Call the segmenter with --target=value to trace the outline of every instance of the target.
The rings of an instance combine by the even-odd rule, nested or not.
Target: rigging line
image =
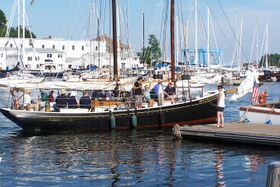
[[[169,11],[168,13],[169,7],[169,3],[164,3],[166,4],[165,9],[164,13],[165,11],[164,23],[163,28],[164,26],[163,31],[163,37],[164,35],[163,40],[163,47],[165,50],[164,49],[164,53],[163,57],[166,57],[167,51],[167,41],[166,43],[167,32],[168,19]],[[163,60],[164,62],[164,59]]]
[[[230,46],[233,50],[235,48],[231,42],[230,41],[228,37],[225,33],[220,24],[216,21],[216,25],[217,25],[220,31],[224,36],[226,41]],[[213,18],[214,16],[214,20],[217,20],[214,14],[213,13],[212,9],[209,4],[207,0],[206,1],[206,3],[209,8],[210,12],[212,16]]]
[[[103,11],[103,18],[102,22],[105,23],[106,23],[106,12],[108,11]],[[104,10],[108,9],[107,8],[107,1],[104,1]],[[104,23],[103,25],[103,31],[104,33],[103,34],[107,33],[106,32],[106,28]]]
[[[164,4],[162,7],[162,13],[160,25],[160,35],[159,39],[161,42],[163,35],[162,37],[163,33],[162,32],[164,20],[164,14],[165,10],[164,12],[165,8],[164,6],[165,6],[165,2]]]
[[[264,53],[265,43],[265,38],[266,32],[264,32],[261,45],[261,53],[259,54],[262,54]],[[265,56],[262,56],[261,58],[261,55],[260,55],[261,59],[261,67],[264,67],[265,60]]]
[[[198,15],[200,22],[200,24],[202,28],[203,33],[205,37],[206,39],[207,37],[207,35],[205,26],[203,22],[203,20],[201,16],[201,13],[199,5],[198,7]]]
[[[7,23],[6,24],[7,28],[5,36],[6,38],[9,37],[10,33],[11,26],[13,22],[15,15],[15,13],[17,5],[17,1],[14,1],[12,8],[11,14]]]
[[[176,29],[179,29],[179,36],[177,36],[177,40],[179,40],[179,44],[181,51],[183,47],[183,45],[185,42],[185,35],[184,35],[185,33],[183,32],[184,26],[184,19],[183,12],[182,8],[183,8],[182,2],[183,1],[179,0],[177,8],[178,8],[178,17],[179,15],[178,24],[178,28]],[[182,53],[183,52],[179,51],[180,56],[180,60],[182,60]],[[183,39],[180,38],[183,37]],[[177,60],[178,62],[178,59]]]
[[[225,16],[226,20],[230,27],[231,32],[234,34],[236,40],[237,38],[236,33],[235,33],[229,20],[224,10],[221,5],[220,1],[218,0],[217,0],[218,4],[221,9],[224,16]],[[241,48],[242,53],[247,61],[248,63],[249,60],[243,48],[241,47]],[[238,39],[237,41],[239,44],[241,46],[241,45],[240,42],[241,43]]]
[[[249,63],[252,59],[252,58],[254,47],[255,41],[258,36],[257,35],[257,27],[255,27],[253,37],[252,43],[251,50],[249,58]]]
[[[123,14],[123,20],[125,27],[124,27],[126,35],[126,38],[130,52],[128,53],[128,57],[131,57],[131,52],[133,52],[133,49],[131,47],[131,43],[129,39],[129,34],[128,19],[128,1],[124,1],[126,2],[123,2],[123,10],[122,8]],[[124,18],[126,17],[127,19]],[[131,58],[130,59],[131,61]]]
[[[209,11],[210,17],[210,23],[212,27],[212,31],[215,45],[215,46],[218,50],[218,47],[216,35],[214,28],[214,25],[212,19],[212,15],[211,11]],[[221,62],[221,56],[219,53],[218,58],[221,65],[222,60]],[[211,48],[211,45],[210,46]]]

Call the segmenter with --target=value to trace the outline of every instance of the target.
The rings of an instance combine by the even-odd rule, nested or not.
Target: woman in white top
[[[31,99],[32,101],[31,97],[30,93],[31,95],[31,90],[26,90],[24,91],[23,100],[23,108],[27,110],[30,110],[32,108],[31,105]]]
[[[224,114],[225,102],[225,92],[222,85],[219,85],[218,88],[219,94],[217,100],[217,126],[215,127],[219,128],[223,128],[224,126],[224,116],[223,112]]]

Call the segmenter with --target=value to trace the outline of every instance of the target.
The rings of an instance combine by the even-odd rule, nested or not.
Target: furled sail
[[[245,78],[238,87],[237,90],[237,92],[233,94],[230,98],[230,100],[236,100],[242,97],[248,93],[248,92],[252,92],[253,86],[256,81],[257,85],[259,83],[258,76],[259,78],[259,74],[255,67],[252,67],[248,70],[247,70]]]

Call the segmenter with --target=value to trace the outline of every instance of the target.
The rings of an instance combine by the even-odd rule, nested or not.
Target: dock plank
[[[221,140],[225,141],[238,142],[269,145],[274,146],[280,146],[280,126],[276,125],[259,124],[239,123],[226,123],[224,128],[214,128],[217,124],[200,125],[196,125],[190,126],[188,125],[180,127],[180,132],[183,137],[188,137],[208,139]]]

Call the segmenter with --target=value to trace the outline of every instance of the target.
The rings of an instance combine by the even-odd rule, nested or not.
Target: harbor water
[[[1,125],[0,130],[0,186],[241,186],[256,186],[262,187],[266,185],[267,172],[269,163],[280,160],[280,149],[273,147],[260,146],[241,144],[228,144],[221,142],[208,142],[188,139],[174,140],[170,129],[133,130],[80,133],[76,132],[45,134],[26,134],[17,126],[0,114]],[[251,104],[249,93],[238,101],[232,101],[226,100],[225,122],[239,121],[238,107]],[[268,89],[268,101],[279,101],[280,83],[264,84],[259,90]],[[5,90],[0,90],[1,106],[6,105],[7,95]]]

